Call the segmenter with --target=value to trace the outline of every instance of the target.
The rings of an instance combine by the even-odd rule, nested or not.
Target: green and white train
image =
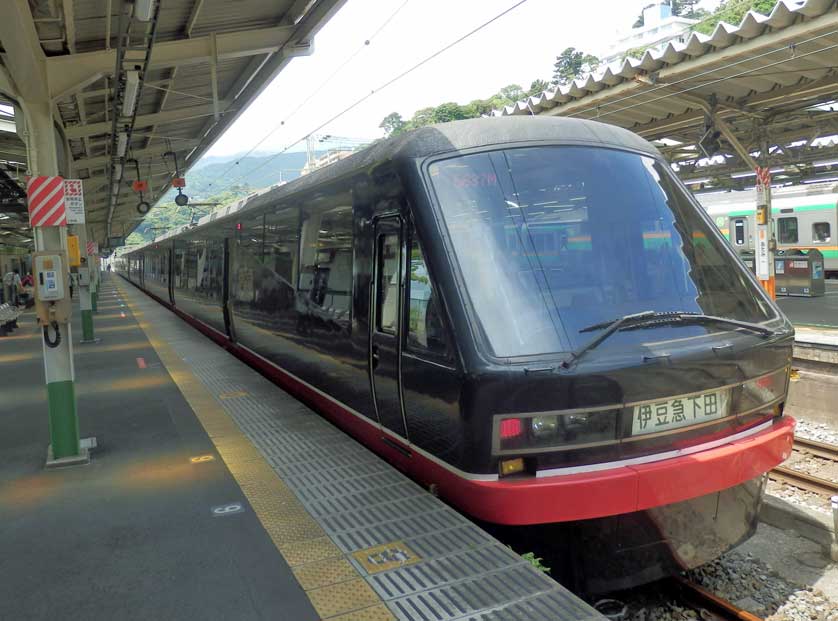
[[[838,229],[838,184],[816,184],[772,189],[772,214],[778,251],[783,251],[795,248],[805,250],[815,248],[821,252],[824,258],[826,275],[838,277]],[[754,248],[756,194],[755,190],[700,194],[695,196],[738,252],[752,252]]]

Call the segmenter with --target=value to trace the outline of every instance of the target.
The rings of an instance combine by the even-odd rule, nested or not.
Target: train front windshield
[[[498,357],[527,356],[574,350],[598,333],[579,331],[596,323],[647,310],[695,312],[758,323],[777,317],[773,309],[724,249],[719,238],[671,176],[665,165],[650,157],[613,149],[577,146],[547,146],[510,149],[460,156],[431,163],[429,172],[471,305],[492,353]],[[600,347],[604,349],[725,330],[731,327],[694,325],[621,332]]]

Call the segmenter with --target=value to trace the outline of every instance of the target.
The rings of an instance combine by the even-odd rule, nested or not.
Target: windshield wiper
[[[572,352],[568,358],[560,364],[564,368],[569,368],[583,355],[599,346],[602,342],[616,332],[675,324],[685,324],[689,323],[702,324],[720,323],[746,329],[766,337],[774,334],[771,330],[760,325],[748,322],[703,314],[678,311],[659,312],[651,311],[644,311],[639,313],[631,314],[609,321],[595,324],[582,328],[579,332],[589,332],[604,328],[603,332],[578,349]]]
[[[724,324],[748,330],[759,334],[765,337],[773,335],[773,331],[758,324],[739,320],[697,313],[678,312],[676,313],[664,313],[658,314],[644,321],[638,322],[623,328],[624,330],[641,329],[648,327],[653,327],[658,325],[681,324]]]
[[[611,321],[589,326],[580,330],[580,332],[587,332],[602,328],[605,328],[601,334],[594,338],[578,349],[570,353],[569,357],[560,364],[564,368],[568,368],[587,352],[595,348],[601,343],[617,331],[633,322],[648,320],[656,316],[656,312],[651,310],[627,315]]]

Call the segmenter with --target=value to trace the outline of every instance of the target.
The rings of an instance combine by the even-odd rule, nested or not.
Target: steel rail
[[[794,447],[812,455],[835,461],[838,461],[838,445],[834,445],[801,437],[794,437]]]
[[[671,579],[684,598],[692,605],[705,609],[726,621],[764,621],[758,616],[745,610],[709,591],[705,588],[683,577],[677,576]]]
[[[786,483],[795,487],[829,497],[838,495],[838,483],[788,468],[780,466],[773,469],[769,474],[770,478],[776,481]]]

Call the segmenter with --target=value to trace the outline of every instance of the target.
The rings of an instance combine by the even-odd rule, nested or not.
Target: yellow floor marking
[[[154,326],[142,319],[143,314],[132,300],[122,292],[127,306],[145,333],[164,366],[206,431],[231,474],[235,479],[269,536],[292,570],[321,618],[337,621],[395,621],[395,617],[391,614],[382,601],[299,501],[294,493],[282,480],[224,410],[219,400],[212,395],[169,344],[160,338]]]
[[[209,462],[215,459],[213,455],[203,455],[190,458],[190,462],[195,464]]]
[[[222,393],[217,396],[223,400],[235,398],[248,396],[249,393],[245,391],[231,391],[233,392]]]

